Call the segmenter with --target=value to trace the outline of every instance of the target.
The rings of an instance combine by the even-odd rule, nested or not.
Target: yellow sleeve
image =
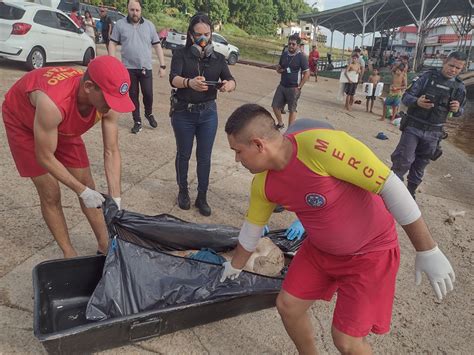
[[[311,130],[295,135],[298,146],[298,157],[306,166],[320,175],[327,176],[331,176],[350,183],[372,192],[376,193],[380,192],[390,172],[389,168],[364,144],[343,131],[327,130]]]
[[[266,198],[265,191],[265,183],[267,175],[267,171],[255,175],[252,181],[251,188],[249,208],[246,216],[246,220],[251,223],[259,226],[263,226],[267,224],[276,205],[276,204],[271,202]]]

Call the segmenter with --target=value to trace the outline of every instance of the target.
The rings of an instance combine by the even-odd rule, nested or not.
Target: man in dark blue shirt
[[[308,61],[307,57],[299,50],[300,38],[296,35],[290,35],[288,42],[288,50],[283,52],[277,67],[277,72],[281,74],[281,80],[279,85],[276,90],[272,103],[272,107],[278,122],[277,126],[279,129],[284,127],[282,120],[281,112],[285,105],[288,104],[289,118],[288,126],[296,119],[296,114],[297,102],[301,93],[301,90],[310,75]]]
[[[440,142],[444,135],[443,127],[448,117],[457,117],[462,115],[466,96],[465,86],[457,76],[465,66],[467,57],[464,52],[452,52],[444,62],[441,70],[430,70],[421,75],[408,89],[402,97],[402,101],[408,108],[407,113],[400,125],[402,133],[399,144],[391,155],[392,163],[392,170],[402,181],[404,176],[408,172],[407,187],[414,198],[415,192],[422,180],[424,171],[430,160],[437,160],[441,155]]]

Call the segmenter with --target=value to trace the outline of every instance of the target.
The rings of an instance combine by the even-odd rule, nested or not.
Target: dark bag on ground
[[[208,262],[172,255],[166,252],[180,250],[198,250],[209,248],[216,252],[226,252],[237,246],[239,229],[224,225],[202,224],[190,223],[169,215],[149,216],[124,210],[119,210],[109,197],[103,205],[105,218],[112,241],[105,263],[102,277],[87,305],[86,316],[87,320],[100,320],[129,315],[145,311],[181,306],[206,301],[269,293],[276,293],[281,289],[282,278],[267,277],[243,271],[238,278],[221,283],[220,278],[224,267]],[[284,251],[295,252],[302,241],[288,241],[284,236],[284,231],[276,231],[266,235]]]

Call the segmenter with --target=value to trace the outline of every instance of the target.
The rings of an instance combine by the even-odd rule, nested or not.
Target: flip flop
[[[380,132],[374,137],[381,140],[385,140],[389,139],[388,136],[387,136],[382,132]]]

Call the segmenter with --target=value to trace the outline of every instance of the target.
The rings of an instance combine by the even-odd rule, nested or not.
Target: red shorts
[[[10,149],[17,168],[21,177],[37,177],[49,172],[39,165],[36,159],[34,143],[34,136],[32,130],[16,122],[14,117],[3,111],[3,117]],[[55,152],[55,156],[65,167],[72,168],[85,168],[89,167],[89,162],[87,152],[83,141],[80,136],[73,137],[58,135],[57,148]]]
[[[330,300],[337,291],[337,299],[333,319],[333,326],[343,333],[355,337],[366,337],[370,332],[381,334],[388,332],[390,327],[395,289],[396,275],[399,267],[400,253],[398,246],[388,250],[372,252],[358,255],[342,256],[336,256],[319,251],[310,242],[306,240],[291,263],[282,287],[287,292],[295,297],[306,300]]]

